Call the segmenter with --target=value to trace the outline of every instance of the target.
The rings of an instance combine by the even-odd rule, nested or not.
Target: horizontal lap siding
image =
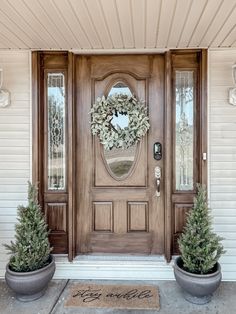
[[[223,243],[227,252],[221,259],[224,280],[236,280],[236,106],[233,106],[228,103],[228,89],[233,86],[232,73],[232,66],[236,61],[236,50],[229,50],[209,51],[209,143],[209,151],[210,155],[209,166],[209,194],[214,223],[214,228],[217,233],[224,238]]]
[[[3,88],[8,89],[11,94],[11,105],[5,108],[0,108],[0,277],[4,275],[6,262],[9,258],[2,244],[7,243],[14,238],[14,227],[16,220],[16,209],[18,204],[25,204],[27,197],[27,182],[30,177],[30,161],[31,157],[30,132],[30,56],[29,52],[13,51],[0,51],[0,68],[3,68],[4,79],[3,84]]]

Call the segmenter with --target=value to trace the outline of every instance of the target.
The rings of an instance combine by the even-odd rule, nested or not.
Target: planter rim
[[[40,273],[41,272],[46,270],[44,269],[47,269],[51,267],[51,265],[55,263],[55,258],[52,254],[48,255],[51,257],[51,262],[47,265],[46,266],[36,270],[27,272],[22,272],[12,271],[9,267],[9,261],[6,266],[6,271],[11,274],[17,276],[24,276],[34,274]]]
[[[178,269],[179,271],[188,276],[190,276],[198,278],[208,278],[216,276],[216,274],[220,273],[221,271],[221,267],[218,261],[217,264],[216,262],[217,267],[216,271],[212,273],[208,274],[198,274],[189,272],[184,270],[178,265],[178,261],[182,260],[181,256],[180,256],[176,258],[174,262],[174,267]]]

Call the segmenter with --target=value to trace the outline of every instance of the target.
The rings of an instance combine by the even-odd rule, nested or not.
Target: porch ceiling
[[[131,50],[150,50],[172,48],[236,47],[236,0],[1,0],[0,11],[0,49],[57,49],[83,51],[104,51],[124,49]]]

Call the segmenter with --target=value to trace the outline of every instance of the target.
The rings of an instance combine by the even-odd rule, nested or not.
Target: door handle
[[[160,192],[161,176],[161,168],[158,166],[155,167],[155,171],[156,185],[157,185],[156,190],[156,196],[159,197],[160,197]]]

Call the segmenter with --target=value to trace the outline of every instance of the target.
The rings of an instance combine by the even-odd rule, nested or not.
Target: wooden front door
[[[54,253],[67,254],[71,261],[77,254],[90,253],[115,253],[164,254],[169,262],[172,254],[178,254],[177,240],[184,227],[186,212],[192,207],[196,182],[207,184],[207,144],[206,140],[207,114],[206,98],[207,83],[206,79],[207,51],[177,50],[158,55],[136,55],[82,56],[67,52],[34,52],[32,56],[33,82],[33,182],[39,182],[39,199],[50,229],[50,239]],[[119,91],[133,94],[140,100],[144,100],[148,110],[150,129],[140,143],[126,151],[115,150],[105,151],[96,136],[92,136],[90,126],[91,119],[89,112],[97,97]],[[162,157],[159,161],[154,158],[154,143],[162,144]],[[157,182],[155,175],[156,166],[161,168],[160,195],[156,196]]]
[[[76,108],[77,114],[76,171],[76,200],[77,204],[76,215],[77,222],[76,233],[77,253],[97,252],[110,253],[131,253],[160,254],[164,252],[164,205],[163,174],[160,182],[160,196],[156,196],[157,184],[157,179],[155,179],[155,167],[159,166],[163,172],[164,157],[158,161],[153,158],[153,146],[155,142],[160,142],[163,146],[164,128],[164,55],[148,56],[135,56],[79,56],[76,61],[76,85],[77,91]],[[137,146],[125,151],[114,149],[108,152],[104,150],[97,137],[91,138],[90,119],[89,111],[96,98],[103,95],[107,96],[111,91],[123,91],[127,90],[133,94],[139,99],[144,101],[148,108],[150,128],[147,134]]]

